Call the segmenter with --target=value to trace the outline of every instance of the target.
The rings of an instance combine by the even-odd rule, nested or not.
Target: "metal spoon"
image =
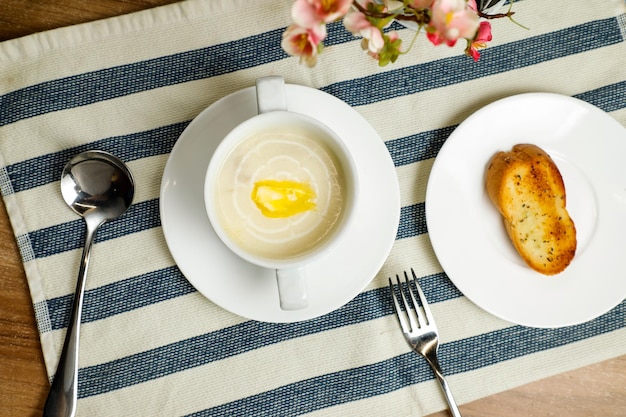
[[[66,203],[78,214],[84,218],[87,228],[84,246],[70,319],[60,360],[44,409],[43,417],[70,417],[75,415],[77,399],[79,336],[85,284],[91,249],[97,229],[104,223],[115,219],[122,215],[131,204],[134,193],[134,180],[131,173],[125,164],[115,156],[102,151],[87,151],[74,156],[64,168],[61,179],[61,192]]]

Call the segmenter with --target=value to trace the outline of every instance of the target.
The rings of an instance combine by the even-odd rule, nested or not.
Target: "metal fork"
[[[462,417],[447,382],[445,379],[438,361],[437,354],[439,344],[438,337],[438,331],[427,301],[418,283],[415,273],[411,268],[412,278],[410,280],[405,270],[404,275],[404,286],[397,274],[396,276],[397,286],[400,297],[398,297],[391,278],[389,278],[389,287],[397,317],[407,342],[412,350],[424,357],[432,369],[444,392],[452,417]],[[422,307],[422,313],[415,294],[416,293]],[[403,307],[401,309],[400,300]]]

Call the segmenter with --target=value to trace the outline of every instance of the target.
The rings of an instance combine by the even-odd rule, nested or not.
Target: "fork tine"
[[[409,285],[407,289],[410,295],[411,302],[406,298],[405,291],[402,287],[402,284],[398,275],[396,275],[396,278],[405,310],[411,326],[410,330],[415,331],[421,327],[418,321],[419,317],[415,314],[419,311],[416,309],[411,309],[411,303],[413,307],[417,307],[410,287]],[[405,273],[405,282],[406,280],[406,271]],[[415,313],[412,311],[415,310]]]
[[[389,287],[393,302],[393,305],[396,312],[396,316],[398,319],[403,332],[408,332],[409,326],[408,322],[406,320],[404,313],[403,313],[398,301],[391,278],[389,278]],[[400,292],[403,291],[399,287]]]
[[[425,296],[420,286],[419,286],[417,278],[413,268],[411,268],[412,275],[414,284],[418,294],[419,299],[424,311],[426,320],[428,324],[433,326],[435,325],[429,305]],[[411,292],[411,293],[413,297],[413,293]]]
[[[426,326],[429,322],[428,318],[425,319],[424,315],[420,312],[420,305],[415,297],[414,291],[411,285],[411,281],[416,282],[415,280],[410,280],[406,271],[404,271],[404,275],[405,281],[412,305],[415,311],[415,314],[419,323],[419,328]],[[421,297],[419,301],[422,301]]]

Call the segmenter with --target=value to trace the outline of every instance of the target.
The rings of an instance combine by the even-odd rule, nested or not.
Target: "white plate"
[[[309,307],[298,311],[284,311],[280,309],[274,271],[255,266],[241,260],[229,251],[214,233],[204,208],[203,183],[209,160],[217,145],[232,128],[256,114],[256,95],[254,87],[238,91],[214,103],[189,124],[175,144],[165,167],[161,187],[160,212],[162,225],[166,241],[175,261],[184,275],[199,292],[222,308],[246,318],[269,322],[292,322],[314,318],[332,311],[352,300],[373,278],[382,266],[392,248],[396,236],[400,213],[400,192],[394,165],[382,139],[363,117],[347,104],[324,92],[303,86],[287,85],[286,90],[289,110],[306,114],[325,123],[343,138],[354,157],[362,186],[353,224],[347,237],[340,243],[332,254],[307,266]]]
[[[486,311],[511,322],[528,326],[552,328],[582,323],[609,311],[626,297],[626,169],[626,129],[606,113],[582,100],[550,93],[529,93],[506,98],[488,105],[471,116],[458,127],[446,141],[434,163],[428,184],[426,198],[426,214],[429,233],[436,254],[444,270],[455,285],[471,300]],[[576,225],[578,245],[574,260],[563,273],[549,277],[535,272],[525,265],[506,236],[500,215],[487,196],[484,183],[486,166],[491,157],[499,150],[510,150],[515,143],[534,143],[549,153],[561,171],[565,184],[567,196],[567,208]]]

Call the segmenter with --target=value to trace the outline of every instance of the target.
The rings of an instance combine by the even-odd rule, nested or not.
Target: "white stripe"
[[[277,5],[275,1],[260,7],[257,0],[212,0],[208,1],[187,1],[103,20],[66,27],[0,43],[0,64],[20,76],[8,79],[0,85],[0,94],[42,82],[101,69],[160,57],[223,43],[283,27],[288,24],[288,0]],[[36,58],[38,71],[24,71]],[[215,22],[237,22],[218,26]],[[254,13],[242,13],[241,10],[254,10]],[[67,65],[68,59],[72,61],[72,65]],[[81,58],[75,60],[77,52]],[[264,25],[257,25],[260,20]]]
[[[126,278],[133,277],[174,265],[174,262],[165,243],[161,228],[154,228],[135,233],[118,238],[93,244],[86,286],[88,290],[116,282]],[[46,278],[43,282],[46,297],[49,299],[73,293],[75,289],[76,278],[83,249],[82,242],[80,248],[43,258],[38,261],[38,266],[41,271],[45,271]]]
[[[403,272],[405,268],[413,268],[418,277],[430,275],[442,272],[442,270],[432,248],[428,234],[420,235],[395,241],[392,251],[382,268],[373,281],[369,284],[368,288],[378,288],[388,285],[387,278],[392,277]]]
[[[28,215],[29,221],[28,227],[31,232],[67,222],[75,221],[81,218],[74,211],[70,209],[64,201],[61,194],[60,180],[24,191],[15,194],[18,204],[29,209]],[[163,169],[170,155],[159,155],[128,162],[128,166],[132,173],[136,183],[135,193],[132,204],[153,200],[159,197]],[[47,204],[40,204],[43,200]]]
[[[205,298],[199,293],[195,292],[187,295],[112,316],[106,319],[83,324],[82,329],[80,367],[92,366],[126,357],[200,335],[208,333],[242,323],[245,319],[224,310]],[[102,334],[108,334],[110,329],[116,329],[116,337],[106,349],[102,348]],[[60,342],[64,336],[64,331],[56,330],[53,336]],[[133,343],[117,343],[128,339]]]
[[[245,320],[218,307],[198,293],[188,295],[113,316],[107,319],[82,324],[80,367],[93,366],[140,353],[242,323]],[[432,311],[437,320],[442,344],[509,327],[511,323],[486,314],[463,296],[440,303],[432,303]],[[371,327],[376,335],[396,346],[385,346],[380,355],[354,365],[376,362],[400,354],[405,343],[395,318],[390,323],[389,316],[356,325],[356,326]],[[136,343],[111,343],[103,350],[102,341],[102,334],[107,334],[111,328],[116,329],[117,338],[119,342],[129,339]],[[319,343],[317,334],[313,334],[300,339],[313,349],[324,350],[325,338]],[[351,326],[322,332],[328,336],[340,340],[346,332],[351,333],[356,330]],[[53,336],[59,350],[65,334],[65,330],[55,330]],[[338,362],[330,372],[341,369],[345,364]],[[282,346],[287,342],[281,342],[273,346]],[[253,352],[260,353],[264,348],[259,348]],[[170,313],[163,314],[164,309]],[[318,372],[317,368],[310,371]]]
[[[419,162],[398,167],[396,170],[398,176],[401,194],[401,206],[404,207],[424,202],[425,198],[428,180],[432,166],[434,162],[434,158],[430,158]]]
[[[417,133],[459,124],[474,112],[496,100],[524,92],[545,91],[568,95],[573,95],[592,90],[606,85],[607,80],[619,79],[622,68],[610,65],[598,65],[598,62],[610,62],[613,58],[624,54],[624,44],[622,43],[587,52],[582,56],[577,54],[527,67],[444,87],[359,107],[357,109],[381,135],[384,141],[405,137]],[[412,117],[393,117],[393,109],[402,109],[401,113]],[[571,74],[573,67],[577,68],[576,74],[585,76],[567,76],[563,74]],[[542,76],[536,77],[539,72]]]

